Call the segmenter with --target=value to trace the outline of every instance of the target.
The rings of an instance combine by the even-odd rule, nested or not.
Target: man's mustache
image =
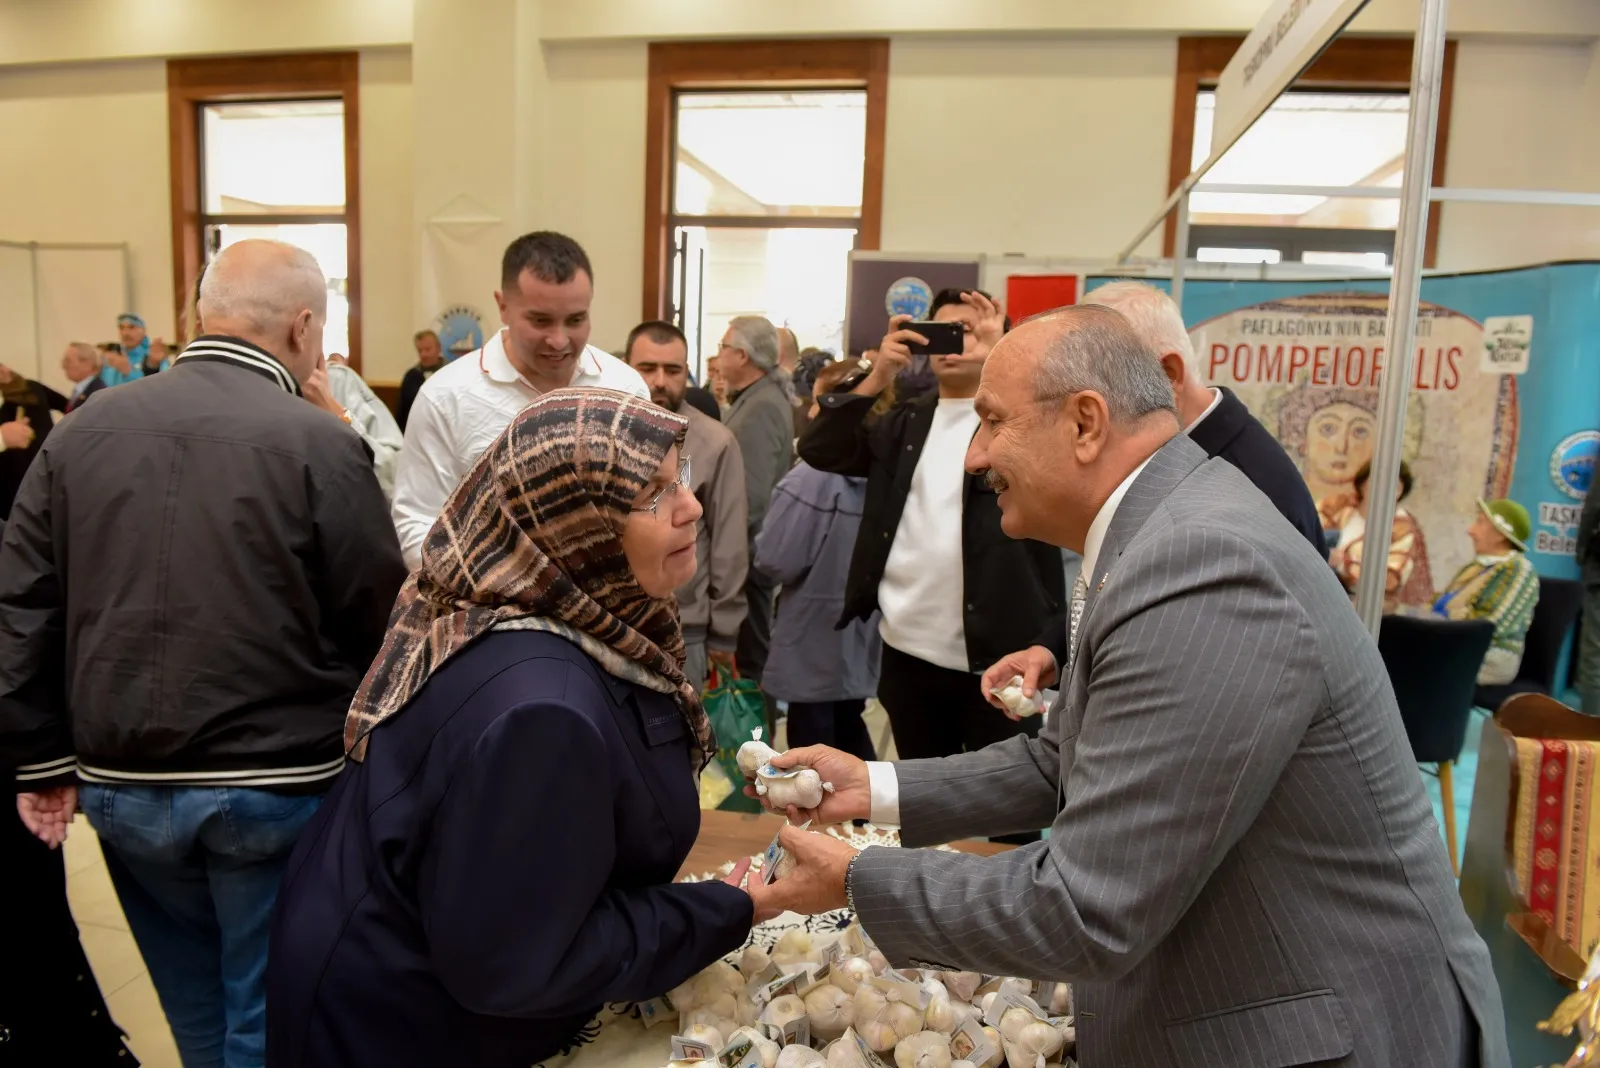
[[[997,493],[1006,491],[1009,487],[1008,481],[991,468],[984,475],[985,482],[988,488]]]

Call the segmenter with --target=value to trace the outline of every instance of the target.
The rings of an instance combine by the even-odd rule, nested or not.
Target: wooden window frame
[[[806,40],[751,40],[704,42],[652,42],[649,47],[646,149],[642,318],[665,318],[671,287],[671,250],[670,229],[676,92],[680,90],[865,89],[867,104],[862,198],[856,248],[880,248],[888,75],[889,40],[885,38]],[[784,225],[784,217],[774,216],[770,225]]]
[[[1412,41],[1408,38],[1375,38],[1339,37],[1293,84],[1294,89],[1319,89],[1333,91],[1409,91],[1412,65]],[[1174,98],[1168,192],[1175,190],[1190,173],[1198,91],[1215,88],[1221,73],[1245,39],[1241,36],[1179,37]],[[1444,185],[1450,123],[1457,41],[1446,41],[1432,177],[1434,186]],[[1424,266],[1435,266],[1442,204],[1432,203],[1428,215]],[[1174,211],[1164,221],[1163,256],[1174,256],[1177,218]]]
[[[359,143],[359,58],[357,52],[329,52],[168,60],[167,67],[175,322],[184,336],[192,297],[205,262],[201,179],[200,106],[235,102],[341,98],[344,117],[345,200],[343,221],[347,229],[347,297],[349,305],[349,366],[361,372],[361,249]],[[263,221],[284,221],[271,216]]]

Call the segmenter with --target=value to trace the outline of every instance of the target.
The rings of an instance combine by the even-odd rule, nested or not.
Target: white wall
[[[0,155],[0,239],[47,242],[127,242],[131,248],[133,309],[144,316],[152,335],[174,338],[165,63],[157,59],[0,70],[0,145],[12,146]],[[83,340],[98,341],[115,339],[115,322],[107,322],[100,336]]]
[[[1176,54],[1175,38],[1020,39],[896,38],[891,45],[882,248],[906,251],[1110,255],[1126,244],[1164,199]]]
[[[363,375],[371,382],[397,382],[415,359],[411,334],[426,325],[414,312],[413,289],[416,261],[411,225],[413,205],[413,145],[411,63],[409,48],[362,51],[359,70],[362,225],[361,242]]]
[[[1600,45],[1553,42],[1530,44],[1470,38],[1459,45],[1445,183],[1461,188],[1513,188],[1600,192]],[[1449,204],[1443,207],[1438,266],[1451,269],[1474,269],[1569,258],[1600,258],[1600,210],[1505,205]]]

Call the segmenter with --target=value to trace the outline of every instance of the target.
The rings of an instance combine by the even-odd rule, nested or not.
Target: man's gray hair
[[[779,343],[776,329],[768,319],[758,316],[739,316],[730,320],[730,330],[733,336],[732,346],[745,352],[753,364],[764,371],[771,371],[779,364]]]
[[[79,341],[72,341],[66,347],[83,359],[87,361],[90,366],[98,369],[103,366],[103,354],[94,345]]]
[[[1118,312],[1128,321],[1145,345],[1153,350],[1158,358],[1167,353],[1176,353],[1182,358],[1188,374],[1201,382],[1205,382],[1192,343],[1178,306],[1167,293],[1144,282],[1122,279],[1099,286],[1085,296],[1084,302],[1106,306]]]
[[[1059,403],[1074,393],[1091,390],[1105,398],[1112,421],[1122,426],[1161,410],[1177,415],[1173,389],[1153,351],[1144,343],[1129,322],[1114,309],[1094,304],[1082,304],[1051,314],[1064,328],[1046,344],[1040,360],[1035,389],[1036,399],[1043,404]]]
[[[197,304],[200,320],[227,320],[242,324],[259,334],[269,335],[288,325],[300,311],[308,309],[319,317],[326,317],[327,281],[319,264],[308,251],[284,242],[260,241],[255,244],[276,246],[281,257],[267,268],[260,263],[234,264],[226,248],[209,264],[200,284]]]

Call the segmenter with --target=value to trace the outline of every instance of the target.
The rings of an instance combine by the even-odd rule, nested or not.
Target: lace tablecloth
[[[544,1063],[549,1068],[660,1068],[668,1062],[674,1021],[667,1021],[647,1030],[640,1021],[636,1007],[626,1004],[607,1006],[585,1029],[573,1051]],[[799,929],[824,937],[844,931],[855,919],[847,908],[814,916],[786,913],[755,927],[744,945],[724,959],[731,963],[737,960],[745,947],[756,945],[771,949],[786,932]],[[858,849],[870,846],[899,847],[898,830],[869,824],[858,827],[831,827],[825,831]],[[730,859],[717,871],[684,877],[685,882],[704,881],[728,875],[736,862]],[[762,857],[752,857],[752,878],[760,871]]]

